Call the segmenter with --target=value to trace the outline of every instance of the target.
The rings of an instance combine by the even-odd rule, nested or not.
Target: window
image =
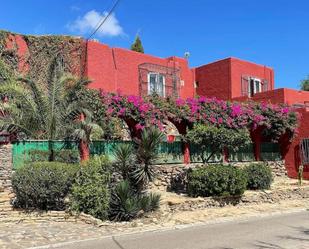
[[[251,98],[254,94],[262,92],[262,87],[261,80],[256,78],[250,78],[249,83],[249,96],[251,96]]]
[[[148,94],[150,95],[155,93],[159,95],[160,96],[165,97],[165,79],[164,75],[157,73],[149,73],[148,76]]]

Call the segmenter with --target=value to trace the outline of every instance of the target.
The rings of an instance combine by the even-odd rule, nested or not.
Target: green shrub
[[[122,181],[113,189],[109,212],[109,219],[116,221],[128,221],[133,219],[143,213],[157,210],[159,208],[161,196],[158,194],[151,193],[147,195],[148,194],[138,194],[130,185],[129,181]]]
[[[189,142],[197,147],[202,151],[206,151],[210,148],[211,152],[207,157],[203,152],[200,156],[204,164],[208,162],[214,154],[218,153],[222,153],[223,149],[227,149],[230,151],[235,152],[242,148],[247,146],[251,142],[250,135],[248,129],[232,129],[223,127],[219,127],[212,125],[196,124],[193,128],[188,130],[185,137]]]
[[[195,169],[188,173],[188,194],[193,197],[200,196],[217,196],[242,195],[246,189],[247,181],[246,175],[243,170],[237,168],[229,165],[212,165],[201,168]]]
[[[69,163],[78,163],[80,159],[79,150],[63,149],[62,150],[56,151],[54,151],[54,158],[56,162]],[[30,158],[30,162],[39,162],[48,161],[49,157],[50,157],[50,153],[49,151],[35,150],[30,150],[29,153]]]
[[[248,189],[256,190],[260,189],[261,190],[265,189],[269,189],[273,180],[272,172],[270,167],[265,164],[251,164],[243,169],[245,170],[248,179],[247,186]]]
[[[15,206],[27,209],[54,210],[61,210],[65,209],[65,205],[64,200],[68,193],[74,180],[76,174],[79,169],[78,165],[55,162],[41,162],[37,163],[33,163],[19,169],[13,174],[12,181],[13,189],[16,195],[16,199],[14,203]]]
[[[95,156],[86,162],[82,163],[82,166],[80,171],[76,178],[74,185],[73,183],[70,199],[70,206],[72,210],[79,212],[83,212],[91,215],[95,217],[103,220],[107,218],[110,196],[109,186],[110,178],[110,168],[108,160],[104,157]]]

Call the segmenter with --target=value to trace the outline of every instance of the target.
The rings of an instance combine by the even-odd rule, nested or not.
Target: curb
[[[223,217],[203,222],[197,222],[189,224],[177,225],[170,227],[166,227],[147,229],[141,231],[125,232],[116,234],[112,234],[89,239],[76,240],[65,242],[63,242],[41,246],[29,247],[25,249],[40,249],[57,248],[82,242],[92,241],[104,239],[112,239],[112,240],[116,237],[120,237],[133,235],[147,233],[158,233],[167,231],[171,231],[187,229],[194,227],[198,228],[198,227],[202,226],[213,225],[217,225],[225,223],[238,222],[251,221],[258,220],[262,218],[269,218],[278,216],[304,212],[305,211],[309,211],[309,209],[303,208],[299,208],[295,209],[291,209],[286,211],[279,211],[266,213],[247,215],[243,217]]]

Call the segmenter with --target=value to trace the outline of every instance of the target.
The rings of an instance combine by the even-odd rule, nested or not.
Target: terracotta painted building
[[[299,155],[299,145],[303,138],[309,138],[309,109],[305,106],[309,104],[309,92],[293,90],[284,88],[280,89],[275,89],[274,75],[274,70],[270,67],[235,58],[228,58],[194,68],[190,68],[186,59],[177,57],[161,58],[120,48],[113,48],[95,41],[88,41],[87,52],[86,76],[93,80],[90,88],[102,89],[109,92],[115,92],[119,91],[124,94],[143,95],[151,94],[155,92],[163,97],[172,96],[180,97],[184,98],[198,96],[216,97],[220,99],[234,101],[245,101],[250,99],[254,101],[275,103],[276,104],[286,104],[298,107],[298,110],[301,114],[299,132],[291,143],[286,142],[282,142],[281,146],[282,150],[282,155],[285,160],[289,176],[296,177],[298,168],[301,163]],[[309,179],[309,167],[305,167],[304,176]],[[260,147],[259,141],[255,141],[255,147]],[[259,153],[256,151],[256,158],[259,159]]]
[[[127,95],[147,95],[155,92],[163,97],[172,96],[184,98],[200,96],[216,97],[220,99],[232,101],[244,101],[248,100],[259,101],[295,106],[301,115],[300,121],[299,132],[291,143],[282,142],[282,155],[285,160],[289,175],[295,178],[300,162],[299,154],[300,142],[305,138],[309,138],[309,92],[293,90],[284,88],[275,90],[274,70],[267,66],[254,63],[235,58],[228,58],[194,68],[190,68],[187,59],[173,56],[165,59],[120,48],[113,48],[94,40],[86,42],[79,38],[69,37],[67,43],[74,41],[82,45],[86,52],[81,52],[78,47],[69,50],[69,57],[76,61],[70,70],[74,74],[87,76],[92,82],[89,87],[96,89],[102,89],[108,92],[120,92]],[[18,57],[18,68],[21,73],[27,73],[29,66],[27,62],[32,54],[24,35],[10,34],[7,40],[7,49],[16,50]],[[309,179],[309,167],[306,166],[304,176]],[[259,159],[257,152],[255,157]]]

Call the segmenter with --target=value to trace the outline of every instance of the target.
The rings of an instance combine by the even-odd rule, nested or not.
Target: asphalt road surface
[[[249,249],[253,248],[268,249],[309,249],[309,211],[294,212],[294,213],[251,218],[205,225],[198,225],[177,229],[161,231],[140,233],[128,235],[122,235],[99,239],[95,240],[81,241],[71,244],[62,245],[56,248],[75,249]]]

